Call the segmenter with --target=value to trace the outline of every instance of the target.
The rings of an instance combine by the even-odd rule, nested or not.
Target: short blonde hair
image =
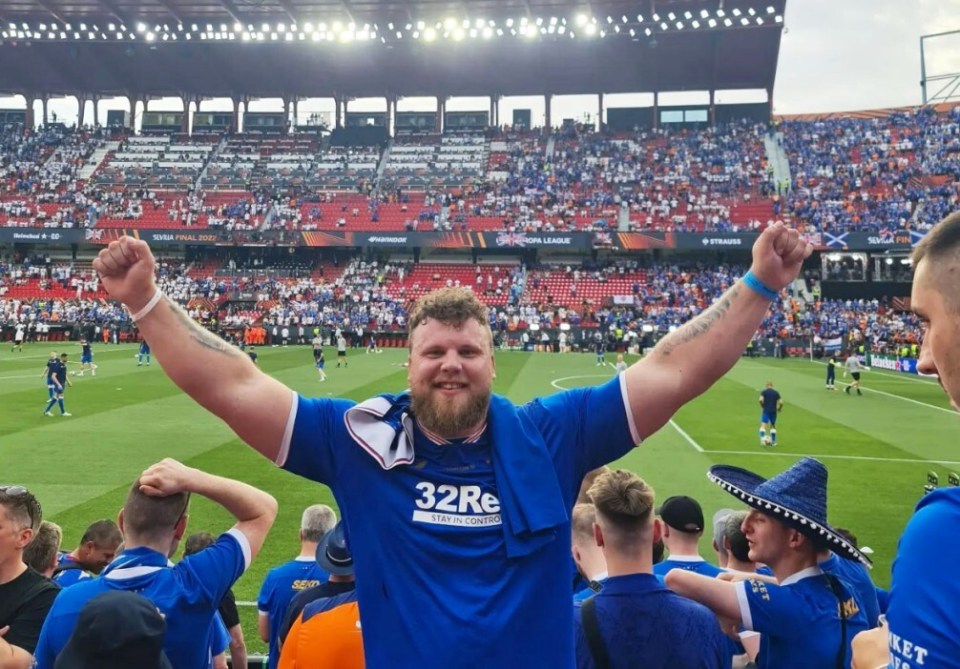
[[[605,528],[609,527],[624,537],[638,535],[645,529],[654,512],[655,492],[644,480],[634,473],[626,470],[612,470],[599,476],[590,489],[588,493],[596,508],[598,520]]]
[[[593,541],[593,526],[596,520],[596,509],[594,505],[590,503],[578,503],[573,508],[571,516],[571,527],[574,540],[578,539],[582,540]]]

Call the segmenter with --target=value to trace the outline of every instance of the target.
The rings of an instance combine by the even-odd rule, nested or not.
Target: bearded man
[[[780,222],[763,231],[753,248],[753,268],[704,313],[661,340],[647,356],[602,385],[563,391],[519,406],[492,391],[496,364],[487,310],[469,289],[444,288],[422,297],[409,314],[408,392],[382,395],[359,404],[347,399],[302,397],[256,367],[245,354],[202,328],[156,288],[154,259],[146,242],[124,237],[102,250],[94,265],[111,295],[126,305],[168,376],[197,402],[225,421],[243,440],[284,469],[330,486],[342,513],[354,561],[366,664],[370,669],[438,665],[463,667],[573,667],[574,644],[570,581],[569,516],[584,474],[619,458],[666,423],[681,406],[705,391],[735,364],[781,289],[794,280],[812,247]]]

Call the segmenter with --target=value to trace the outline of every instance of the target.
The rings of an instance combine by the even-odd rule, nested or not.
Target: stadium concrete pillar
[[[552,116],[551,112],[552,100],[552,96],[553,95],[549,94],[544,95],[545,109],[545,127],[548,133],[552,130]]]
[[[602,130],[604,121],[604,94],[599,92],[598,97],[598,111],[596,128],[598,132]]]
[[[240,114],[241,110],[241,105],[245,104],[244,99],[239,97],[232,98],[233,106],[233,126],[232,130],[235,135],[241,132],[241,118]]]
[[[716,114],[715,95],[715,91],[711,89],[709,92],[709,122],[711,127],[714,127],[716,124]]]
[[[84,126],[85,116],[85,109],[87,98],[82,95],[78,95],[74,97],[76,97],[78,104],[78,117],[77,126],[78,130]]]
[[[495,110],[496,105],[495,100],[495,96],[491,94],[490,99],[489,122],[490,127],[497,127],[496,117]]]
[[[46,127],[49,123],[49,96],[45,94],[41,96],[42,110],[43,125]]]
[[[189,129],[190,103],[191,99],[187,94],[182,94],[180,97],[183,108],[183,114],[181,122],[181,134],[189,134]]]
[[[657,129],[659,126],[659,95],[657,91],[654,91],[653,106],[653,123],[652,125],[653,129]]]
[[[335,96],[334,99],[335,104],[334,121],[334,127],[338,129],[342,127],[342,120],[341,105],[343,104],[343,100],[339,96]]]
[[[25,128],[32,131],[34,128],[34,105],[36,98],[31,94],[24,94],[26,102],[25,119]]]
[[[773,121],[774,106],[773,103],[773,87],[767,87],[766,90],[768,98],[767,102],[768,114],[768,123]]]
[[[435,122],[435,133],[440,135],[443,131],[443,123],[445,111],[445,99],[441,96],[436,96],[437,114]]]
[[[396,110],[398,98],[395,96],[386,96],[387,108],[387,117],[386,121],[388,137],[393,137],[395,132],[395,126]]]
[[[294,96],[292,103],[292,109],[291,130],[296,131],[297,126],[298,122],[299,108],[299,98]]]

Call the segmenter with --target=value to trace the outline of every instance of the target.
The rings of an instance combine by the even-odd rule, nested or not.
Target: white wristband
[[[135,322],[140,320],[150,313],[163,297],[163,294],[159,288],[157,288],[155,294],[141,310],[136,313],[131,315],[131,320]]]

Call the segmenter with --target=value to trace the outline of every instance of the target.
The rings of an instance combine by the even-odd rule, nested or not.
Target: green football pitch
[[[705,395],[683,408],[668,425],[616,465],[635,470],[656,488],[658,498],[688,493],[701,501],[708,519],[717,508],[737,506],[734,499],[706,480],[705,471],[714,463],[734,464],[769,476],[787,467],[803,455],[816,455],[829,466],[829,513],[831,524],[853,529],[862,544],[873,548],[875,582],[886,587],[898,537],[922,491],[928,471],[935,470],[944,485],[950,472],[960,470],[960,449],[956,448],[960,419],[935,381],[878,370],[864,374],[862,398],[824,389],[824,366],[807,360],[744,359]],[[260,556],[234,588],[238,601],[254,602],[265,571],[298,553],[297,530],[302,508],[314,503],[333,503],[327,488],[282,472],[238,440],[225,425],[195,404],[168,380],[158,365],[137,367],[135,345],[94,346],[97,377],[75,377],[65,399],[71,418],[41,414],[48,394],[42,377],[49,350],[66,351],[75,362],[81,353],[78,344],[33,344],[18,352],[0,348],[0,483],[26,485],[40,498],[46,518],[64,527],[64,548],[73,549],[86,525],[99,518],[115,518],[131,482],[144,468],[164,457],[174,457],[194,467],[247,482],[271,492],[280,501],[280,514]],[[305,395],[347,397],[359,400],[380,392],[396,392],[405,388],[404,350],[366,355],[361,349],[349,351],[349,369],[327,363],[328,381],[319,383],[308,347],[261,348],[260,363],[264,370]],[[519,402],[560,389],[599,383],[613,375],[612,366],[596,367],[593,354],[566,354],[498,352],[495,390]],[[779,442],[775,448],[760,447],[758,435],[758,392],[769,379],[782,394],[786,406],[778,422]],[[227,514],[210,502],[194,498],[188,532],[205,530],[216,534],[231,526]],[[256,635],[254,606],[241,608],[249,651],[264,650]],[[707,536],[700,549],[713,560]]]

